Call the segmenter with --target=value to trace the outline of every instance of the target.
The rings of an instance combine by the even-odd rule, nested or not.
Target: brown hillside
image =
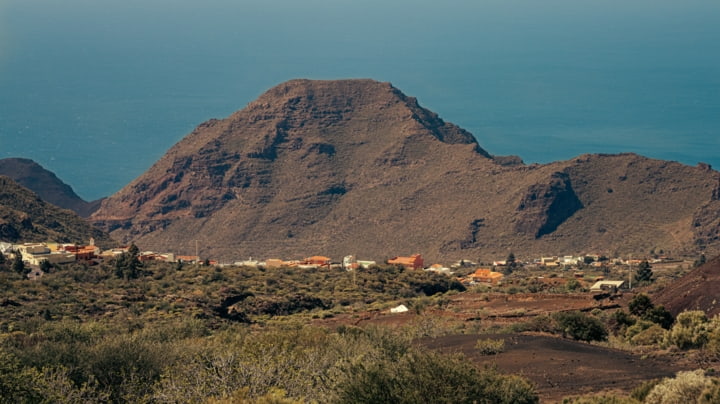
[[[24,187],[29,189],[34,192],[44,200],[59,207],[72,210],[79,215],[83,217],[87,217],[99,207],[101,200],[90,202],[86,202],[76,194],[72,188],[61,180],[53,173],[47,170],[32,160],[21,158],[6,158],[0,160],[0,174],[8,177]]]
[[[676,252],[697,248],[698,243],[717,248],[718,211],[712,198],[719,182],[717,171],[631,155],[586,155],[573,160],[545,165],[524,165],[516,158],[495,158],[480,147],[471,134],[443,120],[388,84],[367,80],[310,81],[297,79],[277,86],[226,119],[205,122],[166,153],[150,170],[104,202],[91,220],[125,241],[133,240],[145,248],[193,253],[197,239],[202,255],[227,260],[250,256],[298,258],[319,253],[336,258],[349,254],[376,259],[419,252],[430,260],[469,258],[485,260],[505,256],[511,250],[522,257],[531,254],[557,254],[590,251],[609,254],[648,251],[653,248]]]
[[[674,316],[686,310],[703,310],[709,317],[720,314],[720,303],[718,300],[720,297],[720,255],[695,269],[667,286],[653,297],[653,302],[657,304],[663,304]]]
[[[7,177],[0,176],[0,241],[16,243],[17,242],[38,242],[53,241],[67,243],[87,243],[91,237],[95,238],[98,245],[107,247],[114,243],[106,233],[92,226],[72,211],[60,208],[46,202],[29,190],[19,185]]]

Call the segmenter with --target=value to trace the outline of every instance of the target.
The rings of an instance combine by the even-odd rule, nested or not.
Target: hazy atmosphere
[[[54,172],[87,200],[112,194],[149,168],[170,147],[205,119],[225,117],[276,84],[294,78],[330,79],[364,77],[389,82],[444,118],[472,132],[483,148],[494,154],[518,154],[528,163],[567,159],[583,153],[632,152],[694,165],[701,161],[720,167],[720,52],[716,52],[720,31],[720,4],[716,1],[544,1],[304,1],[95,1],[5,0],[0,3],[0,157],[29,157]]]

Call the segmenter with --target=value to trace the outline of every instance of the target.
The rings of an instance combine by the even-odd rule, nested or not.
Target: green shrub
[[[610,317],[609,322],[609,326],[612,331],[617,335],[622,335],[624,336],[628,328],[636,323],[636,318],[621,309],[614,312]]]
[[[686,311],[679,314],[676,320],[675,324],[667,335],[667,343],[674,345],[681,349],[699,348],[705,345],[709,339],[709,335],[705,326],[709,322],[703,311]]]
[[[384,361],[372,364],[358,364],[349,369],[346,381],[340,385],[338,402],[347,404],[356,403],[418,403],[423,402],[446,403],[538,403],[539,399],[532,386],[528,381],[516,376],[504,376],[491,369],[480,371],[460,356],[446,356],[431,352],[424,353],[412,351],[395,362]]]
[[[562,402],[564,404],[640,404],[640,402],[633,398],[612,396],[604,395],[598,395],[596,396],[592,396],[569,398],[564,398]]]
[[[655,386],[662,381],[659,379],[654,379],[652,380],[646,381],[641,384],[637,387],[633,389],[631,393],[631,397],[640,402],[645,402],[646,397]]]
[[[664,339],[666,331],[659,325],[650,323],[653,324],[646,329],[638,333],[631,338],[630,337],[630,342],[634,345],[656,345],[662,343]]]
[[[645,400],[646,403],[661,404],[696,403],[700,400],[703,394],[710,391],[715,385],[712,378],[705,376],[702,370],[690,371],[679,372],[675,378],[665,379],[655,386],[648,394]]]
[[[698,403],[701,404],[715,404],[720,403],[720,380],[714,378],[711,385],[705,387],[699,398]]]
[[[41,402],[44,397],[38,385],[41,378],[40,374],[35,369],[24,367],[16,357],[0,349],[0,404],[5,404],[30,403]]]
[[[475,345],[475,349],[482,355],[494,355],[503,352],[505,348],[505,339],[498,339],[486,338],[484,339],[478,339]]]
[[[643,332],[653,326],[654,324],[651,322],[643,320],[639,320],[625,330],[625,339],[630,342],[635,336]]]
[[[567,291],[571,292],[575,291],[581,287],[581,285],[579,281],[578,280],[573,278],[574,279],[569,279],[566,283],[565,287]]]
[[[516,332],[536,332],[559,333],[558,326],[555,318],[549,316],[543,315],[542,315],[531,318],[529,321],[520,323],[513,324],[511,327],[511,331]]]
[[[654,307],[654,306],[650,298],[646,295],[641,293],[637,295],[629,302],[628,307],[631,314],[641,317],[648,311]]]
[[[659,325],[664,329],[669,329],[672,327],[674,320],[672,314],[661,305],[660,306],[656,306],[648,310],[642,318],[646,320],[650,321]]]
[[[569,336],[576,340],[587,341],[601,341],[607,339],[608,334],[606,328],[600,320],[590,315],[577,311],[563,312],[555,314],[554,317],[564,337]]]

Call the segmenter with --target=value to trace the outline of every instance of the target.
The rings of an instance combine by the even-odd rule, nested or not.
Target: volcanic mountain
[[[145,173],[104,202],[90,219],[119,239],[136,242],[141,248],[191,253],[199,246],[201,255],[226,260],[249,256],[297,258],[318,254],[339,258],[348,254],[380,260],[391,256],[420,253],[430,260],[503,258],[511,251],[520,257],[595,252],[611,255],[662,250],[673,253],[719,248],[720,174],[705,165],[694,167],[627,154],[613,155],[583,155],[575,159],[543,165],[526,165],[517,157],[495,157],[482,148],[470,133],[441,119],[389,84],[368,80],[311,81],[295,79],[272,88],[243,109],[222,120],[205,121],[172,148]]]
[[[99,207],[101,200],[97,200],[92,202],[86,202],[76,194],[72,188],[61,180],[53,173],[32,160],[21,158],[6,158],[0,160],[0,175],[7,176],[19,184],[29,189],[34,192],[44,200],[59,207],[71,210],[83,217],[87,217]]]
[[[0,241],[16,243],[17,242],[38,242],[53,241],[65,243],[88,243],[90,238],[94,238],[98,246],[108,247],[114,244],[106,233],[92,226],[72,211],[60,208],[44,201],[39,196],[5,176],[0,176]]]

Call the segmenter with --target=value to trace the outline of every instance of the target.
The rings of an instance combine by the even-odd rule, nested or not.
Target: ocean
[[[204,120],[224,117],[243,107],[269,88],[289,79],[371,78],[391,83],[425,107],[474,134],[483,148],[496,155],[517,154],[527,163],[570,159],[580,154],[630,152],[694,165],[701,161],[720,168],[720,2],[714,0],[660,1],[494,0],[449,0],[444,2],[416,0],[355,1],[343,0],[209,0],[201,2],[160,0],[3,0],[0,4],[0,157],[30,157],[71,185],[81,197],[91,200],[112,194],[144,172],[173,145]]]

